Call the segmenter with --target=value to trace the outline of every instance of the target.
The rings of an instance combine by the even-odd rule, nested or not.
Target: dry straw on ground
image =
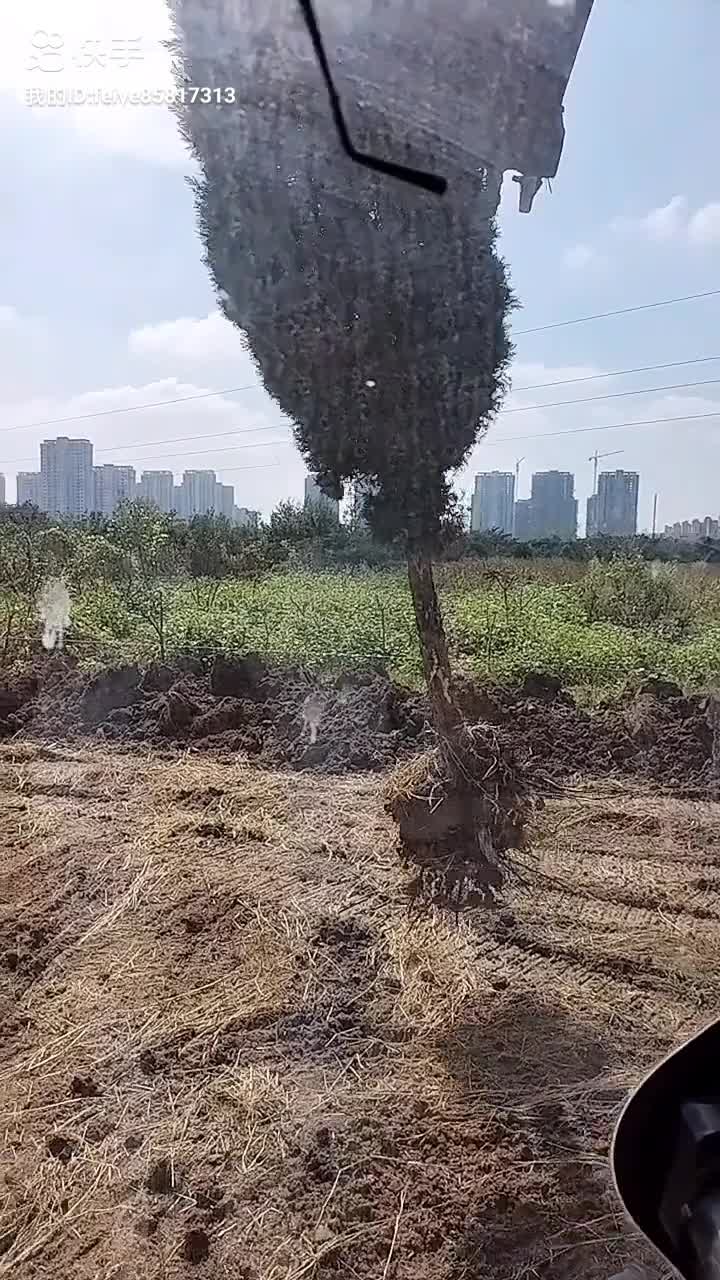
[[[713,804],[663,799],[613,785],[572,788],[547,805],[522,860],[525,881],[510,880],[497,907],[462,915],[409,907],[392,825],[382,811],[382,780],[365,776],[323,777],[264,771],[230,759],[19,743],[0,747],[0,814],[4,835],[0,880],[0,1274],[28,1280],[224,1276],[239,1280],[446,1280],[605,1279],[644,1256],[609,1191],[606,1144],[626,1090],[652,1061],[714,1013],[720,992],[716,961],[720,921],[720,810]]]

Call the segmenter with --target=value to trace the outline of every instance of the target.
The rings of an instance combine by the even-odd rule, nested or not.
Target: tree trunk
[[[428,555],[419,550],[408,554],[408,574],[421,650],[424,672],[431,702],[433,725],[438,732],[446,736],[453,734],[462,722],[462,714],[453,696],[451,686],[451,675],[446,637],[432,570],[432,562]]]

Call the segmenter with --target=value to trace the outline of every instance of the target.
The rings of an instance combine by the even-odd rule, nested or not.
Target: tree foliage
[[[223,112],[197,103],[187,107],[182,122],[203,172],[194,185],[207,260],[224,312],[245,333],[267,389],[291,419],[302,454],[328,496],[341,497],[349,481],[365,480],[374,487],[366,509],[372,528],[387,540],[401,535],[412,545],[436,545],[452,493],[447,474],[461,465],[503,398],[510,355],[506,319],[513,301],[502,263],[495,252],[495,213],[500,179],[445,143],[441,164],[452,180],[442,199],[354,165],[342,155],[330,121],[326,94],[311,59],[294,53],[278,29],[273,5],[255,32],[222,27],[223,4],[201,6],[184,0],[177,4],[179,73],[192,83],[232,84],[243,67],[243,107]],[[413,155],[409,127],[369,106],[362,114],[366,149]],[[467,67],[457,66],[458,84],[473,71],[469,50]]]

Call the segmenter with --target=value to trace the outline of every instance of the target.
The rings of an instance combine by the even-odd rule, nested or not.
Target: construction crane
[[[617,455],[625,451],[621,449],[606,452],[601,454],[597,450],[588,460],[594,464],[593,483],[592,493],[597,494],[598,466],[599,461],[608,457]]]

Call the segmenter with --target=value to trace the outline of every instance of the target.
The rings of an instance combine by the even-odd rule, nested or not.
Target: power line
[[[94,411],[87,413],[8,426],[0,428],[0,433],[62,425],[125,413],[157,408],[226,395],[236,394],[251,390],[264,390],[261,382],[172,398],[161,401]],[[720,289],[717,289],[586,316],[515,331],[515,337],[620,315],[643,311],[719,295]],[[573,379],[518,388],[516,390],[536,389],[542,386],[562,385],[598,378],[620,376],[630,373],[647,371],[715,360],[720,357],[706,357],[696,359],[590,376],[586,378]]]
[[[44,428],[150,409],[160,408],[205,399],[236,394],[252,390],[264,390],[261,382],[178,397],[155,402],[146,402],[136,405],[120,407],[8,426],[0,427],[0,433]],[[513,388],[514,391],[525,391],[601,379],[607,379],[636,373],[690,365],[718,360],[720,356],[699,358],[592,375]],[[602,318],[660,307],[683,301],[719,295],[720,289],[707,292],[569,320],[516,332],[515,336],[537,332]]]
[[[668,423],[705,420],[720,417],[720,411],[689,415],[683,415],[643,420],[632,420],[611,424],[599,424],[593,426],[502,437],[499,441],[482,440],[483,447],[501,447],[505,442],[535,440],[561,436]],[[271,441],[258,441],[224,450],[216,448],[194,451],[182,450],[172,454],[141,456],[135,461],[142,463],[149,461],[166,461],[178,458],[204,456],[220,453],[230,453],[245,449],[293,445],[293,439]],[[141,448],[156,444],[213,438],[212,434],[203,433],[197,436],[177,438],[153,442],[138,442],[134,445],[116,446],[117,449]],[[238,429],[229,432],[215,433],[216,437],[233,436],[254,432],[276,429],[286,424],[278,423],[259,428]],[[35,461],[35,458],[4,460],[0,465],[12,467],[20,462]],[[106,453],[115,451],[112,447],[97,453]],[[543,408],[548,406],[540,405],[527,408]]]
[[[675,417],[667,417],[645,420],[634,420],[618,423],[537,433],[526,435],[507,436],[498,441],[480,441],[482,447],[499,447],[507,442],[526,440],[534,440],[560,436],[590,433],[610,430],[668,423],[702,420],[720,417],[720,411],[693,415],[682,415]]]
[[[239,427],[219,432],[204,432],[194,435],[164,438],[153,441],[138,441],[97,449],[94,454],[101,455],[140,448],[159,446],[170,443],[183,443],[187,441],[218,439],[291,427],[291,423],[285,419],[259,427]],[[710,379],[638,389],[556,402],[549,402],[500,410],[498,416],[528,411],[567,406],[609,399],[718,384],[720,379]],[[649,370],[685,366],[720,359],[720,356],[700,358],[596,375],[517,388],[516,392],[588,381],[599,378],[608,378]],[[0,466],[15,466],[19,464],[36,462],[36,457],[28,456],[1,461]],[[134,406],[130,408],[103,412],[126,412],[148,406]],[[202,394],[212,395],[228,394],[227,390]],[[177,403],[186,398],[178,400],[157,403]],[[171,456],[184,456],[182,452]],[[148,460],[141,457],[138,461]]]
[[[639,373],[686,366],[720,360],[720,356],[695,358],[682,361],[671,362],[622,370],[583,376],[575,378],[552,381],[536,384],[525,385],[511,388],[512,392],[521,392],[551,387],[569,385],[591,381],[607,379]]]
[[[188,441],[216,439],[280,429],[288,425],[283,420],[263,426],[254,428],[238,427],[222,432],[203,432],[199,434],[168,438],[154,441],[140,441],[98,449],[94,449],[94,455],[98,455],[148,447],[153,447],[171,443],[181,443]],[[28,456],[23,458],[17,458],[0,462],[0,466],[14,466],[20,463],[32,463],[36,461],[36,456]],[[181,451],[179,454],[170,456],[184,456]]]
[[[238,393],[250,390],[263,389],[261,382],[243,386],[178,397],[158,402],[149,402],[136,405],[114,408],[48,420],[26,423],[0,428],[0,432],[9,432],[24,429],[35,429],[44,427],[60,425],[124,413],[162,407],[197,400]]]
[[[248,466],[242,466],[230,468],[222,467],[223,474],[258,470],[259,469],[268,469],[284,465],[282,461],[278,461],[274,462],[261,464],[255,464]]]
[[[578,317],[568,320],[537,326],[523,330],[516,330],[513,336],[521,336],[586,322],[668,306],[683,302],[720,295],[720,289],[717,289],[640,305],[613,310],[603,313],[597,313],[587,316]]]
[[[165,438],[153,441],[138,441],[97,449],[94,454],[99,455],[165,445],[169,443],[182,443],[200,440],[220,439],[280,429],[291,425],[283,420],[263,426],[255,427],[238,427],[220,432],[204,432],[194,435]],[[720,379],[711,379],[632,390],[556,402],[548,402],[500,410],[498,417],[508,414],[588,403],[616,398],[712,385],[718,385]],[[37,459],[29,457],[0,461],[0,466],[16,466],[23,463],[33,463]],[[200,451],[182,451],[165,457],[197,456],[220,451],[215,449]],[[142,455],[136,461],[162,460],[163,457]],[[264,447],[264,441],[256,445],[245,447]],[[600,427],[591,429],[607,429]],[[510,437],[519,439],[524,437]]]
[[[503,437],[501,441],[487,442],[494,447],[500,447],[507,442],[525,440],[536,440],[559,436],[590,433],[600,431],[670,423],[711,419],[720,417],[720,411],[691,415],[684,415],[644,420],[634,420],[618,423],[529,434]],[[292,445],[294,440],[282,440],[280,441],[256,442],[225,451],[234,452],[240,449],[266,447],[276,445]],[[188,454],[184,452],[173,455],[162,455],[140,460],[161,460],[165,457],[201,456],[201,454],[213,454],[219,452],[215,449]],[[486,448],[486,442],[481,441],[482,446]]]
[[[210,450],[186,451],[169,455],[152,455],[138,460],[142,462],[170,460],[179,457],[197,457],[218,454],[218,449],[209,449]],[[274,441],[261,441],[233,447],[222,452],[227,453],[232,453],[249,449],[262,448],[276,446],[288,446],[295,442],[290,440],[278,440]],[[223,470],[222,465],[218,469]]]
[[[667,384],[650,388],[629,390],[617,393],[611,393],[556,402],[548,402],[500,410],[497,416],[502,416],[527,411],[582,404],[603,400],[633,396],[643,394],[651,394],[657,392],[692,388],[718,384],[720,379],[712,379],[678,384]]]
[[[518,441],[532,441],[555,437],[653,425],[661,425],[667,423],[700,421],[720,417],[720,411],[691,415],[683,415],[643,420],[631,420],[619,423],[603,424],[587,427],[509,436],[493,441],[481,440],[482,447],[502,447],[507,443]],[[166,461],[178,458],[205,456],[219,453],[217,448],[198,451],[180,451],[174,454],[154,455],[137,459],[141,462],[154,461]],[[291,439],[286,440],[260,441],[220,451],[226,453],[231,453],[251,448],[290,446],[295,442]],[[0,465],[11,465],[20,460],[14,460]],[[229,470],[220,464],[219,470]]]
[[[624,392],[612,392],[598,396],[587,396],[569,401],[550,401],[540,404],[522,404],[517,408],[502,408],[497,416],[500,417],[506,413],[523,413],[544,408],[560,408],[570,404],[587,404],[605,399],[620,399],[626,396],[650,396],[656,392],[670,392],[696,387],[716,387],[720,382],[720,378],[709,378],[693,383],[667,383],[662,387],[646,387]],[[223,439],[229,436],[250,434],[256,431],[271,431],[290,425],[285,421],[278,421],[266,426],[251,426],[234,428],[228,431],[203,431],[198,435],[172,435],[160,440],[135,440],[130,444],[114,444],[107,448],[95,450],[96,454],[115,453],[129,449],[144,449],[163,444],[181,444],[189,440],[206,440]],[[9,466],[19,462],[32,462],[34,458],[14,458],[13,462],[1,462],[0,466]],[[142,456],[137,461],[143,462]]]
[[[153,441],[137,441],[132,443],[108,447],[96,450],[96,454],[104,454],[122,450],[125,451],[137,448],[160,446],[169,443],[181,443],[188,441],[218,439],[253,433],[263,432],[282,428],[289,425],[282,421],[258,427],[239,427],[221,432],[203,432],[199,434],[179,437],[169,438]]]

